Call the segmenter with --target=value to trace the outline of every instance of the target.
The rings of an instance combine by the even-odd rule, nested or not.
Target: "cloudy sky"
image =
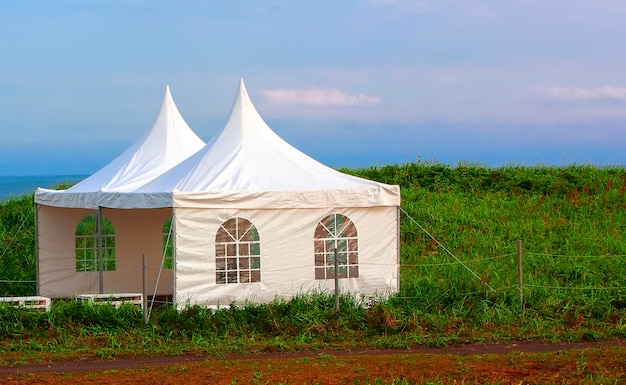
[[[626,2],[622,0],[432,0],[341,0],[294,1],[284,0],[234,1],[75,0],[37,1],[0,1],[0,175],[89,174],[110,161],[153,125],[167,84],[183,117],[205,142],[225,125],[239,78],[244,78],[250,96],[266,122],[288,142],[313,157],[333,167],[361,167],[420,160],[452,164],[465,161],[497,167],[504,164],[545,165],[587,164],[626,165],[626,52],[621,41],[626,34]]]

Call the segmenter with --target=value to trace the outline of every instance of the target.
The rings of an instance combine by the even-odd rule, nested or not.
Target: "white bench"
[[[0,297],[0,302],[11,303],[15,307],[21,307],[31,309],[43,309],[47,311],[50,311],[51,300],[50,298],[41,296],[22,296],[20,297]]]
[[[143,308],[143,295],[140,293],[114,293],[110,294],[79,294],[74,298],[81,300],[85,302],[90,302],[96,304],[112,304],[117,308],[125,303],[134,305]]]

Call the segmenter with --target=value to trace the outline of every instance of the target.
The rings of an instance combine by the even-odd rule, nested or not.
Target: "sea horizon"
[[[53,189],[61,184],[73,184],[78,182],[87,177],[87,175],[0,175],[0,202],[10,198],[19,198],[25,195],[33,194],[37,188],[49,188]]]

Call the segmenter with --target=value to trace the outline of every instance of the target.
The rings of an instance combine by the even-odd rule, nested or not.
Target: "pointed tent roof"
[[[169,86],[166,86],[164,95],[158,115],[152,127],[148,130],[132,145],[124,152],[103,168],[69,189],[61,191],[42,189],[37,190],[35,199],[37,203],[41,203],[64,207],[94,207],[97,193],[104,191],[130,192],[152,180],[175,166],[201,149],[205,144],[191,129],[184,120],[177,108],[170,93]]]
[[[326,201],[331,192],[343,191],[344,195],[347,191],[356,196],[367,194],[374,195],[367,197],[358,197],[359,201],[372,205],[383,195],[387,196],[385,205],[399,205],[399,190],[397,186],[391,186],[341,173],[311,158],[290,145],[278,136],[263,120],[251,102],[242,79],[241,79],[227,124],[205,147],[193,156],[136,191],[138,193],[158,193],[171,192],[179,196],[183,195],[200,200],[216,200],[226,196],[231,200],[245,200],[253,196],[257,197],[263,194],[272,193],[271,201],[286,199],[290,201],[311,199],[311,195],[286,197],[284,192],[323,192]],[[330,197],[333,202],[341,198]]]

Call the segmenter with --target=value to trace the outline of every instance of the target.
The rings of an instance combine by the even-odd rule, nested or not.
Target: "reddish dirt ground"
[[[414,383],[436,382],[440,383],[540,383],[579,384],[626,383],[626,341],[611,341],[591,343],[572,343],[546,344],[531,340],[508,345],[484,345],[476,344],[443,348],[415,348],[399,350],[355,350],[278,353],[267,353],[226,357],[217,359],[205,356],[188,356],[145,358],[121,358],[109,360],[81,360],[52,362],[45,364],[5,366],[0,367],[0,383],[5,384],[120,384],[220,384],[243,383],[270,384],[352,384],[391,383],[394,379]]]

